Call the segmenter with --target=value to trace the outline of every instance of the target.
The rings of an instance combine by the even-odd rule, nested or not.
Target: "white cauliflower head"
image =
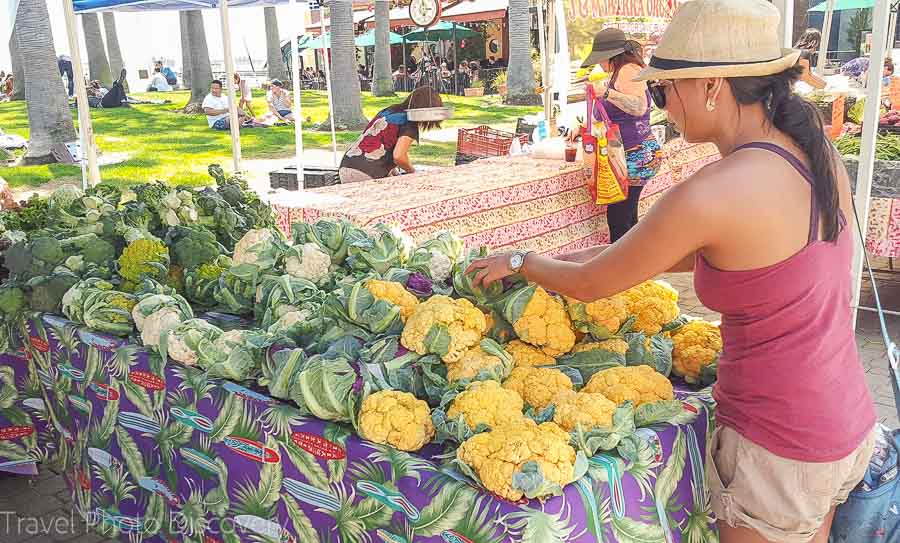
[[[310,281],[317,284],[321,284],[327,277],[331,266],[331,259],[329,255],[320,249],[318,245],[314,243],[304,243],[306,244],[292,247],[289,251],[285,260],[285,264],[286,272],[292,276]]]
[[[249,231],[239,240],[235,246],[233,257],[233,265],[248,264],[256,264],[259,257],[258,245],[274,244],[274,235],[269,229],[254,229]]]
[[[451,275],[453,264],[448,256],[442,252],[435,249],[431,249],[430,252],[431,257],[428,266],[431,278],[437,282],[445,282]]]
[[[182,320],[180,312],[172,308],[167,307],[158,310],[146,317],[142,317],[143,321],[143,327],[141,333],[141,338],[145,346],[158,346],[160,342],[160,337],[163,332],[173,328],[179,324]]]
[[[171,335],[168,337],[167,350],[168,356],[186,365],[193,366],[197,364],[198,360],[198,354],[188,346],[183,337],[176,335]]]

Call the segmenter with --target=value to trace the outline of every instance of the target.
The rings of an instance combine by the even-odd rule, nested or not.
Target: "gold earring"
[[[708,112],[712,112],[716,109],[716,105],[712,98],[709,98],[706,103],[706,109]]]

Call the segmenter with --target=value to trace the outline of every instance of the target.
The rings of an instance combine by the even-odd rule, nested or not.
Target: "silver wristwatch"
[[[510,270],[514,273],[519,273],[525,262],[527,256],[531,251],[515,251],[510,257],[509,264]]]

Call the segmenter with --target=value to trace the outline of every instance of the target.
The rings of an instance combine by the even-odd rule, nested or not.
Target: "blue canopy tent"
[[[257,7],[288,3],[292,6],[314,4],[318,9],[318,2],[307,0],[67,0],[63,2],[70,46],[76,73],[75,81],[79,99],[79,117],[82,128],[82,146],[87,155],[90,183],[94,185],[100,181],[90,123],[90,114],[88,108],[75,21],[75,14],[108,11],[175,11],[205,9],[218,9],[220,14],[226,72],[230,76],[226,78],[229,96],[235,97],[235,87],[233,77],[234,65],[231,47],[229,15],[229,7]],[[298,180],[303,178],[302,116],[300,98],[299,73],[292,69],[294,96],[295,140],[296,145]],[[238,115],[235,100],[230,101],[230,120],[234,166],[235,171],[241,171],[241,154]],[[332,143],[335,165],[337,161],[336,137],[334,130],[330,68],[326,62],[326,84],[332,128]],[[298,66],[296,39],[303,31],[303,18],[298,15],[297,20],[301,27],[292,31],[294,66]],[[324,33],[324,14],[320,19]]]

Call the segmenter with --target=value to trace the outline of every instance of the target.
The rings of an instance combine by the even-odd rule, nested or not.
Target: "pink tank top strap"
[[[808,244],[818,240],[819,220],[820,215],[817,202],[815,195],[815,183],[813,175],[807,167],[796,156],[785,149],[775,144],[767,142],[752,142],[737,147],[735,151],[746,149],[756,149],[767,150],[780,156],[796,169],[799,174],[808,182],[811,188],[811,197]]]

